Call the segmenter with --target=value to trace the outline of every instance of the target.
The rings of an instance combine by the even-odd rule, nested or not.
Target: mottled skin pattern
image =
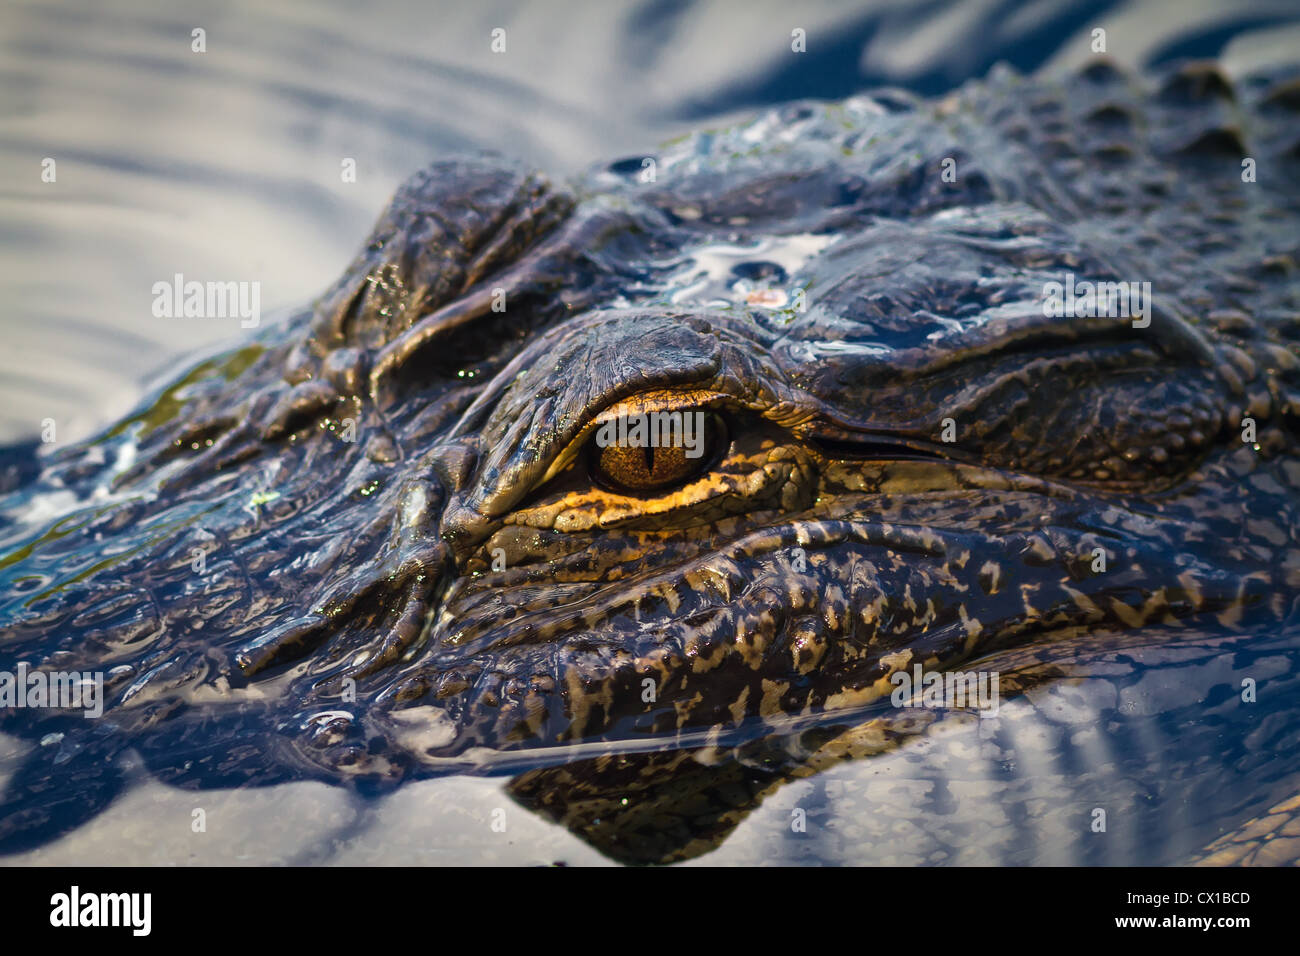
[[[118,791],[114,755],[134,746],[160,778],[188,787],[311,776],[375,789],[421,773],[531,767],[511,789],[620,859],[661,862],[703,853],[781,781],[892,747],[938,718],[888,707],[891,673],[916,666],[1001,669],[1004,696],[1076,673],[1065,664],[1091,638],[1166,646],[1190,627],[1206,646],[1258,632],[1291,634],[1300,612],[1300,358],[1298,83],[1284,76],[1230,83],[1213,66],[1193,65],[1151,84],[1100,63],[1067,81],[1031,81],[1002,70],[934,104],[892,91],[835,106],[797,105],[668,146],[647,183],[639,159],[612,165],[566,187],[492,159],[437,162],[403,186],[355,263],[317,305],[237,352],[200,364],[147,408],[93,443],[52,453],[0,511],[14,545],[0,563],[3,661],[109,674],[103,720],[28,710],[0,716],[0,730],[63,742],[34,750],[0,806],[0,844],[26,847],[89,817]],[[620,494],[593,478],[591,438],[603,415],[660,409],[713,409],[728,425],[702,473],[652,494]],[[1044,317],[1043,286],[1071,273],[1083,280],[1152,282],[1152,320]],[[77,501],[49,530],[18,525],[38,496],[63,489]],[[1268,766],[1296,767],[1290,737]],[[629,791],[647,797],[623,818],[615,808]],[[597,748],[548,756],[545,747],[578,742]]]

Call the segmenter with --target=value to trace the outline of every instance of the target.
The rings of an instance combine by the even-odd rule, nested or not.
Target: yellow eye
[[[704,409],[672,412],[651,412],[629,415],[609,420],[598,429],[590,445],[591,472],[598,483],[616,491],[640,494],[683,485],[709,468],[717,461],[728,440],[725,423],[719,414]]]

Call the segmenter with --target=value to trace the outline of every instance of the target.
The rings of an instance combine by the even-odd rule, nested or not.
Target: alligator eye
[[[682,485],[704,472],[718,460],[728,441],[726,425],[721,416],[711,411],[696,410],[634,414],[608,420],[597,430],[590,447],[591,474],[598,483],[618,492],[642,494]]]

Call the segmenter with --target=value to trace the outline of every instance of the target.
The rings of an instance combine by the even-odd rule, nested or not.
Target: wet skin
[[[26,710],[0,714],[0,729],[35,739],[63,732],[68,745],[35,750],[0,805],[0,844],[12,850],[39,843],[93,815],[121,789],[112,758],[132,746],[162,780],[203,787],[309,776],[374,790],[438,772],[528,767],[513,791],[622,860],[663,861],[703,853],[782,780],[891,748],[938,718],[887,708],[900,670],[999,669],[1004,695],[1079,673],[1087,641],[1165,645],[1193,632],[1205,647],[1259,633],[1292,634],[1300,609],[1300,454],[1300,289],[1296,277],[1298,87],[1293,77],[1230,83],[1211,67],[1190,66],[1151,86],[1101,64],[1057,84],[999,72],[934,104],[892,91],[835,106],[797,105],[665,148],[648,183],[638,163],[615,163],[566,186],[492,158],[439,161],[401,187],[352,267],[309,311],[192,370],[143,410],[90,443],[45,455],[37,475],[15,470],[1,511],[12,545],[0,564],[0,630],[4,661],[107,674],[104,718]],[[691,467],[608,459],[593,439],[609,417],[655,411],[707,412],[706,451]],[[1043,288],[1067,278],[1152,283],[1151,320],[1044,315]],[[657,810],[737,778],[748,795],[650,842],[618,839],[623,793],[652,790]],[[49,529],[19,525],[38,496],[66,488],[78,503]],[[636,755],[574,763],[572,742]],[[1242,181],[1243,156],[1257,162],[1255,181]],[[1290,744],[1269,765],[1296,766]]]

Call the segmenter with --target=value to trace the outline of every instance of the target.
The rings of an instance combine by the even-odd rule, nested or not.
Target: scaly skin
[[[199,786],[307,775],[374,786],[443,771],[528,765],[514,789],[622,859],[675,860],[712,847],[769,788],[841,757],[876,753],[929,725],[931,715],[881,710],[897,670],[972,668],[1001,654],[1050,648],[1057,661],[1097,634],[1168,643],[1193,624],[1200,639],[1293,629],[1300,610],[1297,424],[1300,414],[1296,80],[1230,83],[1211,67],[1189,66],[1152,89],[1102,63],[1060,84],[999,72],[934,104],[892,91],[835,106],[797,105],[667,147],[646,183],[639,162],[617,164],[564,187],[492,159],[438,162],[403,186],[353,266],[316,305],[238,352],[209,361],[97,441],[48,456],[38,479],[12,492],[0,517],[12,522],[51,489],[79,496],[73,513],[46,532],[13,530],[0,578],[4,658],[47,669],[107,671],[108,711],[89,733],[78,716],[28,710],[4,715],[0,729],[34,737],[62,731],[69,745],[37,749],[0,806],[0,843],[29,846],[91,815],[117,792],[113,755],[135,746],[162,779]],[[699,749],[770,748],[812,725],[838,728],[777,761],[751,795],[677,837],[628,851],[564,810],[631,786],[597,782],[548,746],[577,742],[652,751],[619,764],[662,795],[693,780]],[[592,476],[592,434],[614,410],[714,410],[728,425],[704,472],[656,493],[620,494]],[[1092,281],[1151,281],[1152,322],[1044,316],[1043,286],[1070,274]],[[1004,695],[1064,674],[1008,666]],[[1242,181],[1242,157],[1257,162],[1256,182]],[[704,785],[743,771],[738,757]]]

